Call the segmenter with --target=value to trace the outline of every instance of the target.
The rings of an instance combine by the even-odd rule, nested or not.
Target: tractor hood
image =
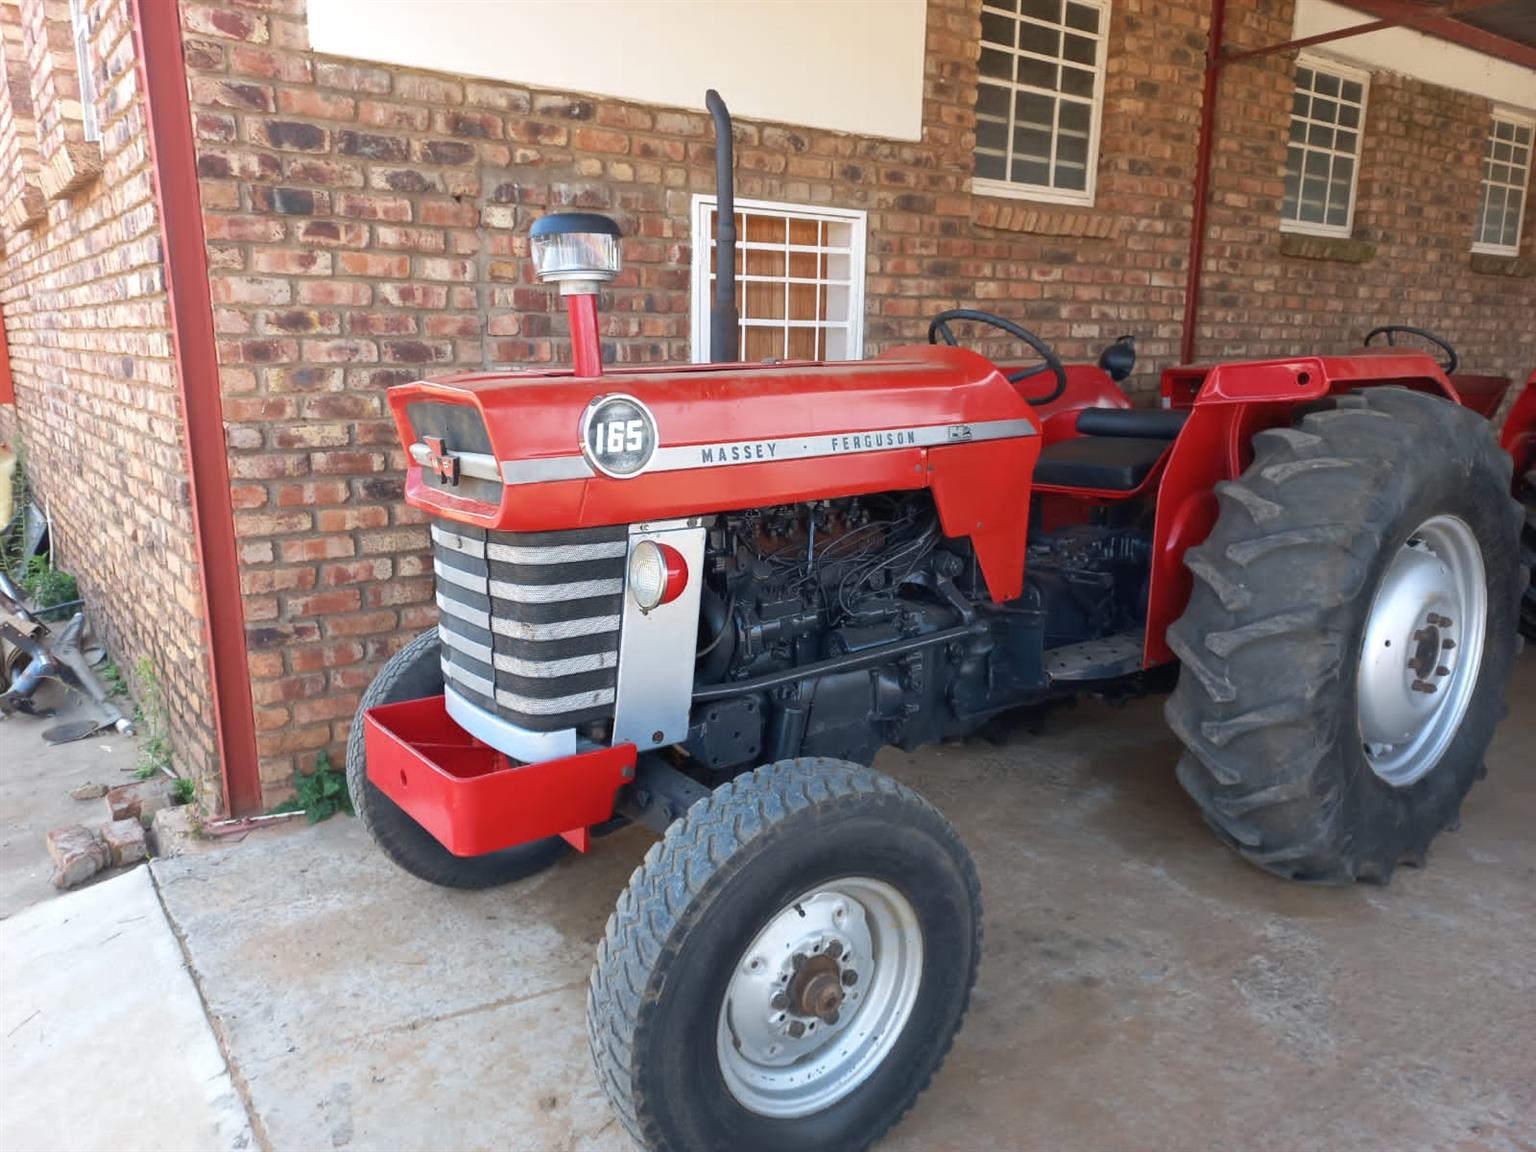
[[[894,349],[878,359],[857,362],[671,366],[609,371],[598,377],[576,377],[568,371],[464,374],[391,387],[388,400],[408,457],[407,500],[437,517],[504,531],[546,531],[691,517],[732,509],[929,486],[932,453],[948,448],[1012,440],[1031,464],[1038,450],[1038,422],[1020,392],[986,359],[965,349],[924,345]]]

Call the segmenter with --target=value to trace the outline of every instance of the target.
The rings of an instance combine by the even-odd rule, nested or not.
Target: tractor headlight
[[[536,275],[543,282],[588,282],[596,292],[596,284],[614,279],[620,271],[619,228],[611,219],[596,213],[556,213],[540,218],[530,228],[530,247]]]
[[[642,612],[648,612],[677,598],[686,586],[688,575],[686,563],[681,554],[669,546],[649,540],[638,542],[631,553],[628,571],[628,590]]]

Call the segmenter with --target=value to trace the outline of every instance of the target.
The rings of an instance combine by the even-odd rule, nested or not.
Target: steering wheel
[[[1056,387],[1049,394],[1026,399],[1031,406],[1042,406],[1057,400],[1066,391],[1067,379],[1063,363],[1053,350],[1035,335],[1018,325],[993,313],[971,309],[953,309],[941,313],[931,321],[928,332],[928,343],[937,344],[940,336],[948,346],[958,346],[958,342],[949,326],[949,321],[960,320],[974,321],[996,328],[1017,338],[1039,354],[1043,361],[1040,365],[1006,375],[1009,382],[1016,384],[1048,370],[1055,375]]]
[[[1402,325],[1385,325],[1374,329],[1365,336],[1364,345],[1369,347],[1376,336],[1386,334],[1388,346],[1396,346],[1394,336],[1399,333],[1417,336],[1435,345],[1447,355],[1441,366],[1447,376],[1455,373],[1459,365],[1459,355],[1448,341],[1434,333],[1424,329]]]

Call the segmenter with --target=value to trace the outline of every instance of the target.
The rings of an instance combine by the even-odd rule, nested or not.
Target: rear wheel
[[[354,810],[384,855],[400,868],[430,883],[452,888],[475,889],[495,886],[538,872],[565,853],[567,845],[557,837],[478,856],[460,857],[453,854],[367,778],[363,713],[381,705],[439,695],[444,691],[437,628],[422,634],[395,654],[385,665],[363,695],[349,735],[347,755],[347,782]]]
[[[784,761],[746,774],[694,805],[647,854],[611,916],[589,984],[589,1040],[600,1080],[625,1127],[648,1150],[731,1148],[744,1152],[866,1148],[899,1120],[943,1061],[964,1016],[980,953],[980,896],[974,864],[945,819],[915,793],[870,769],[833,759]]]
[[[1248,860],[1281,876],[1326,882],[1387,881],[1398,862],[1421,862],[1433,837],[1456,821],[1463,797],[1484,771],[1482,758],[1499,718],[1516,645],[1515,622],[1524,583],[1516,551],[1520,510],[1509,499],[1509,463],[1483,421],[1455,404],[1398,388],[1377,388],[1339,399],[1334,408],[1308,413],[1293,427],[1262,432],[1254,439],[1255,459],[1240,480],[1216,486],[1220,513],[1209,538],[1185,556],[1195,581],[1185,615],[1169,630],[1169,642],[1182,661],[1179,682],[1165,713],[1186,747],[1177,775],[1217,833]]]

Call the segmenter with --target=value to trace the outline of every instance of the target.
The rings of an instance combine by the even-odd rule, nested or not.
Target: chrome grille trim
[[[442,662],[446,682],[463,695],[466,707],[474,707],[519,731],[553,733],[612,718],[615,703],[628,543],[628,526],[522,533],[499,532],[447,520],[431,524]]]
[[[618,595],[623,592],[624,582],[621,578],[606,580],[588,580],[559,584],[534,585],[495,580],[489,582],[490,593],[493,597],[525,603],[553,603]]]
[[[490,628],[495,633],[512,638],[537,641],[550,641],[617,631],[621,622],[621,615],[614,614],[545,624],[536,624],[504,619],[499,617],[490,619]]]
[[[490,543],[485,550],[490,559],[511,563],[528,565],[570,563],[626,556],[627,544],[623,541],[609,543],[562,545],[543,547],[529,547]]]
[[[483,540],[462,535],[437,523],[432,523],[430,530],[433,541],[451,551],[479,558],[486,557],[486,545]]]
[[[450,627],[439,626],[439,639],[442,644],[466,655],[483,664],[494,665],[494,655],[491,646],[476,642],[460,635]]]
[[[539,698],[524,696],[502,689],[497,689],[495,695],[496,702],[524,715],[551,716],[612,704],[615,698],[615,689],[610,687],[560,697],[548,698]]]
[[[617,667],[618,655],[616,651],[557,659],[539,660],[526,659],[497,653],[492,662],[497,669],[514,673],[521,676],[537,678],[549,678],[607,669]]]
[[[434,571],[439,580],[445,581],[484,595],[487,591],[487,577],[483,572],[477,573],[443,564],[440,560],[434,560]]]
[[[450,616],[461,619],[483,630],[492,628],[493,622],[489,612],[466,605],[448,598],[440,591],[435,598],[440,611]]]

